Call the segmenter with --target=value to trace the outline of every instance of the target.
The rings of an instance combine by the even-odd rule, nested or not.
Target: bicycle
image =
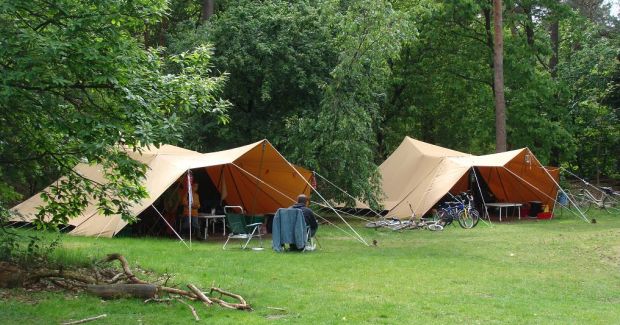
[[[474,199],[470,192],[465,192],[453,197],[458,201],[449,202],[445,202],[439,206],[436,218],[449,224],[456,220],[463,229],[470,229],[474,227],[478,224],[480,217],[479,213],[474,206]]]
[[[440,222],[436,220],[420,219],[419,220],[412,216],[413,217],[407,220],[402,220],[395,218],[386,218],[379,220],[366,223],[365,227],[374,229],[381,228],[387,228],[394,231],[413,229],[427,229],[432,231],[436,231],[443,230],[444,226]]]
[[[587,183],[587,185],[592,186],[601,193],[598,197],[587,189],[585,188],[579,189],[576,194],[568,193],[572,200],[573,205],[577,206],[579,210],[586,214],[593,206],[599,209],[604,209],[606,212],[611,213],[620,211],[618,202],[620,198],[620,192],[615,191],[610,187],[595,187]]]
[[[365,225],[366,228],[372,228],[374,229],[383,227],[392,229],[397,227],[395,226],[397,226],[402,224],[401,220],[396,218],[390,217],[389,218],[381,217],[381,219],[374,221],[367,222]]]

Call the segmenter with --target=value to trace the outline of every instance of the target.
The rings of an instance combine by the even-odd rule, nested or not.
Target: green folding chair
[[[260,242],[260,247],[254,249],[263,249],[262,235],[260,232],[260,226],[263,224],[259,222],[248,224],[245,217],[243,208],[240,206],[225,206],[224,210],[226,217],[226,221],[231,230],[223,247],[224,250],[231,239],[236,239],[241,240],[241,248],[245,249],[254,237],[258,237]],[[233,212],[238,211],[242,213]]]

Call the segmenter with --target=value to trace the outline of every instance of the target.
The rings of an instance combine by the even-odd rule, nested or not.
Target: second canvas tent
[[[405,137],[399,147],[379,166],[382,177],[382,186],[385,196],[382,202],[390,217],[409,218],[414,212],[416,216],[424,215],[448,193],[456,194],[478,185],[471,185],[473,178],[478,178],[492,194],[496,202],[526,203],[532,201],[540,201],[542,205],[552,206],[559,188],[557,184],[558,170],[543,167],[530,150],[526,148],[501,153],[479,156],[475,156]],[[478,188],[471,188],[475,193]]]

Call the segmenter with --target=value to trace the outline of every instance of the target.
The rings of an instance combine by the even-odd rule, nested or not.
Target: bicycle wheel
[[[441,231],[445,228],[444,227],[437,223],[431,223],[427,226],[429,230],[434,231]]]
[[[478,222],[479,218],[479,212],[474,209],[465,209],[461,211],[460,211],[458,215],[458,219],[457,219],[460,226],[465,229],[470,229],[476,226]]]
[[[385,226],[388,228],[395,231],[400,230],[407,228],[410,224],[409,222],[392,222]]]
[[[609,213],[616,213],[620,212],[620,205],[618,201],[615,197],[611,196],[606,196],[605,198],[604,196],[602,203],[602,207]]]
[[[384,226],[385,222],[386,221],[379,220],[381,221],[377,221],[367,222],[365,225],[366,228],[371,228],[375,229]]]
[[[443,227],[445,227],[449,225],[453,222],[453,218],[450,214],[450,213],[445,210],[439,210],[437,213],[437,221],[441,223]]]
[[[587,213],[594,203],[588,198],[583,194],[579,194],[575,196],[575,201],[574,203],[579,210],[583,213]]]

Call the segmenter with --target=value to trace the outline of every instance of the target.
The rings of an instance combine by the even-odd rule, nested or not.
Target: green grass
[[[478,226],[473,231],[450,227],[444,232],[410,231],[399,233],[356,228],[369,241],[378,240],[378,247],[366,247],[333,227],[324,226],[319,230],[320,250],[309,253],[275,253],[268,249],[264,251],[241,251],[234,246],[223,252],[221,242],[194,243],[192,252],[175,240],[126,238],[100,239],[66,236],[55,257],[72,263],[96,259],[114,251],[124,254],[133,266],[161,273],[176,274],[172,281],[184,287],[188,282],[207,289],[213,281],[217,286],[242,295],[255,308],[253,312],[229,310],[218,307],[205,308],[195,303],[202,322],[212,324],[267,323],[318,324],[350,323],[381,324],[619,324],[620,318],[620,215],[595,215],[597,224],[589,224],[565,213],[563,217],[548,221],[529,221]],[[13,297],[0,302],[0,324],[22,324],[55,323],[106,314],[97,324],[140,323],[144,324],[185,323],[194,322],[189,309],[180,303],[164,304],[145,304],[138,300],[121,300],[105,301],[83,294],[37,293],[26,299],[27,294],[20,290],[4,291]],[[286,313],[267,307],[286,308]]]

